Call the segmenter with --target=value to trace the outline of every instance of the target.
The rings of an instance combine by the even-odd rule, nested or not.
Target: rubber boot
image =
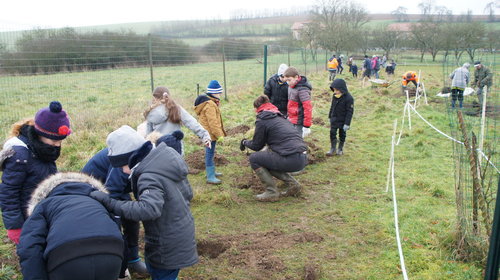
[[[270,171],[271,174],[278,179],[284,181],[287,188],[284,192],[280,192],[282,196],[293,196],[297,197],[300,195],[302,188],[298,181],[293,178],[289,173],[276,171]]]
[[[262,167],[259,168],[255,170],[255,171],[257,175],[266,188],[266,190],[263,194],[256,195],[256,199],[259,201],[266,202],[271,202],[276,201],[278,200],[280,195],[276,185],[270,172],[266,169]]]
[[[139,259],[140,260],[131,263],[129,262],[127,266],[128,266],[129,271],[132,273],[136,273],[140,275],[142,277],[148,277],[149,275],[149,273],[146,266],[144,262],[143,262]]]
[[[455,108],[456,100],[452,100],[451,107],[451,108]]]
[[[222,175],[224,174],[216,171],[215,171],[215,173],[214,173],[216,177],[224,176]]]
[[[221,184],[221,180],[217,179],[215,175],[215,166],[207,166],[206,169],[207,180],[206,182],[210,184]]]
[[[343,147],[345,142],[340,141],[339,144],[338,150],[337,151],[337,155],[343,155]]]
[[[333,139],[335,140],[331,140],[331,148],[326,154],[326,156],[333,156],[335,154],[336,150],[337,143],[337,139]]]

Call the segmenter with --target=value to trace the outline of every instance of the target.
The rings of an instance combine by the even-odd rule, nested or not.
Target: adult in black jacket
[[[103,185],[98,181],[86,175],[79,173],[59,173],[49,177],[38,185],[29,204],[28,212],[29,217],[24,224],[19,244],[16,249],[20,259],[22,273],[25,280],[35,279],[114,280],[118,277],[123,257],[123,241],[118,225],[102,204],[88,196],[91,192],[97,190],[106,191]]]
[[[288,188],[282,195],[285,196],[297,196],[301,190],[301,185],[287,172],[293,172],[301,170],[306,166],[307,162],[306,152],[307,148],[300,134],[289,121],[287,121],[275,106],[269,102],[268,96],[260,96],[253,102],[257,113],[256,125],[254,135],[252,140],[242,139],[240,147],[242,151],[247,147],[258,152],[251,154],[249,159],[252,168],[266,187],[266,191],[255,198],[260,201],[275,201],[279,199],[280,194],[273,180],[273,176],[285,182]],[[259,151],[267,144],[269,148],[265,151]]]
[[[335,154],[339,155],[343,155],[343,148],[346,137],[346,133],[350,126],[354,110],[354,100],[348,91],[346,83],[343,79],[335,79],[329,88],[333,91],[331,106],[329,113],[330,125],[330,135],[331,147],[330,151],[326,153],[327,156],[331,156]],[[338,150],[336,150],[337,140],[337,132],[338,131],[340,140]]]
[[[283,74],[288,67],[286,64],[280,64],[277,74],[273,75],[269,79],[266,83],[264,90],[264,94],[269,98],[271,103],[276,106],[281,113],[285,116],[287,115],[288,93],[288,85],[285,78]]]

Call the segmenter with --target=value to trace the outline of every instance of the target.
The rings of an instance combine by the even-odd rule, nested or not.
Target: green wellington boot
[[[263,194],[256,195],[256,199],[259,201],[266,202],[273,202],[279,200],[280,194],[274,181],[273,177],[270,172],[266,169],[262,167],[259,168],[255,170],[255,171],[257,175],[266,188],[266,190]]]
[[[287,188],[285,191],[280,194],[283,196],[293,196],[297,197],[301,194],[302,188],[299,182],[290,175],[289,173],[285,172],[273,171],[269,171],[272,175],[280,180],[284,181],[285,184]]]

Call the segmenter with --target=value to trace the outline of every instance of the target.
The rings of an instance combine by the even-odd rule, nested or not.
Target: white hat
[[[284,74],[284,73],[288,68],[289,67],[285,64],[281,64],[278,69],[278,73],[277,71],[278,76],[280,76]]]

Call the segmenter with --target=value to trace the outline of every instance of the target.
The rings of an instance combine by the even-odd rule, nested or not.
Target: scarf
[[[21,135],[22,135],[28,138],[28,144],[27,142],[28,147],[36,157],[42,161],[47,162],[55,162],[60,155],[61,147],[59,146],[55,146],[44,143],[40,141],[39,136],[36,132],[34,126],[26,125],[21,128]]]

